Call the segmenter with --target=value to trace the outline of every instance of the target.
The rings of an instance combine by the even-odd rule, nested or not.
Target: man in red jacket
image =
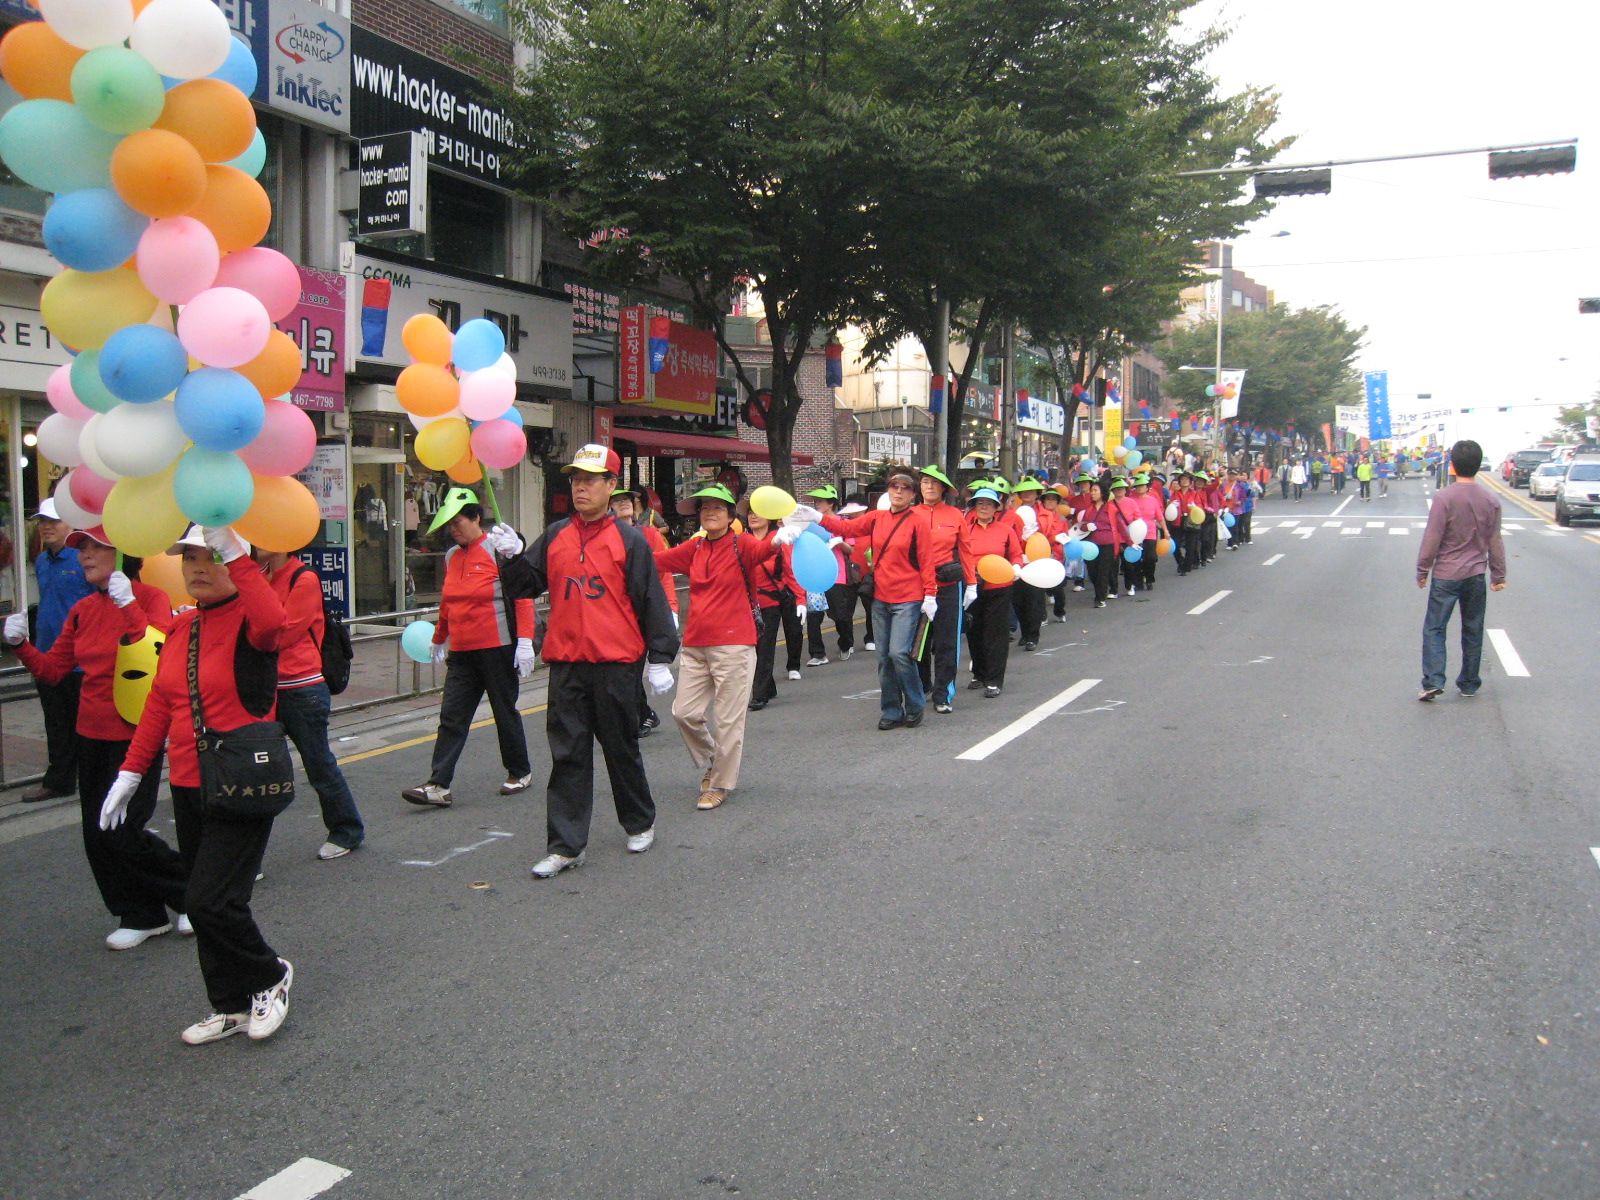
[[[605,758],[619,820],[628,836],[627,850],[641,854],[653,844],[655,810],[638,743],[637,680],[647,657],[649,691],[661,695],[673,686],[669,665],[679,650],[679,638],[650,547],[638,529],[616,521],[609,507],[621,465],[618,453],[600,444],[582,446],[564,471],[570,478],[573,515],[553,523],[524,553],[514,534],[496,540],[497,552],[511,555],[502,572],[511,593],[531,598],[548,591],[550,608],[541,652],[550,672],[546,728],[552,763],[547,790],[548,854],[531,869],[536,878],[548,878],[582,863],[592,817],[594,741],[599,742]]]

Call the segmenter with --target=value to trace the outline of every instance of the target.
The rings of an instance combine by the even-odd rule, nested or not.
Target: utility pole
[[[957,464],[951,464],[949,414],[952,395],[949,366],[949,332],[950,306],[948,300],[941,300],[937,311],[934,344],[931,355],[934,376],[942,380],[943,398],[940,409],[935,420],[935,451],[932,462],[945,469]]]
[[[1000,465],[1001,475],[1010,481],[1016,474],[1015,348],[1015,337],[1013,324],[1008,319],[1002,332],[1002,385]]]
[[[1213,390],[1214,394],[1214,421],[1213,425],[1215,444],[1225,453],[1222,432],[1222,416],[1221,373],[1223,365],[1225,316],[1229,298],[1226,245],[1219,239],[1215,243],[1219,273],[1219,302],[1217,320],[1216,351]]]

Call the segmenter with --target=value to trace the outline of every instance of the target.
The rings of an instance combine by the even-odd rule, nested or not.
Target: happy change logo
[[[278,50],[299,65],[306,62],[331,63],[345,51],[346,39],[326,21],[316,23],[296,22],[280,29],[275,40]]]

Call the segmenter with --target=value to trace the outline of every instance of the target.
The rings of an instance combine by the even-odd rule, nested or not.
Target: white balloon
[[[178,422],[173,401],[163,400],[147,404],[120,404],[104,415],[96,434],[96,448],[100,457],[119,477],[143,477],[156,474],[168,467],[188,445],[188,439]]]
[[[1142,543],[1148,535],[1148,524],[1142,519],[1137,519],[1128,526],[1129,539],[1135,544]]]
[[[509,353],[503,353],[496,362],[483,370],[494,371],[507,376],[513,380],[517,379],[517,365]]]
[[[1172,501],[1167,506],[1165,512],[1165,519],[1170,522],[1178,520],[1178,505],[1176,501]]]
[[[891,501],[888,493],[881,495],[876,503],[876,509],[883,511],[888,511],[891,507]]]
[[[179,79],[196,79],[210,75],[223,65],[231,48],[232,35],[221,9],[208,0],[153,0],[132,23],[130,48],[141,55],[162,74]]]
[[[64,467],[76,467],[84,462],[79,442],[86,423],[78,421],[59,413],[54,413],[43,421],[37,429],[37,440],[39,453],[51,462]]]
[[[421,416],[407,411],[407,419],[419,433],[423,428],[435,421],[448,418],[464,419],[459,409],[456,408],[447,413],[436,416]]]
[[[127,39],[134,26],[134,14],[131,0],[40,0],[39,7],[42,16],[55,33],[68,43],[85,50],[117,45]]]
[[[1047,557],[1027,563],[1021,570],[1021,579],[1033,587],[1048,590],[1057,586],[1066,578],[1066,568],[1064,563],[1052,557]]]
[[[61,519],[75,529],[91,529],[100,524],[102,517],[81,508],[73,499],[70,493],[70,477],[64,476],[58,483],[53,494],[56,507]]]
[[[97,413],[83,424],[83,429],[79,443],[84,465],[102,478],[114,480],[121,478],[120,474],[112,470],[100,457],[96,442],[99,427],[105,414]]]

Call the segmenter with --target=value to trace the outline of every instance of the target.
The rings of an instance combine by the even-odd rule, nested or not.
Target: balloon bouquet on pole
[[[40,304],[43,322],[74,358],[51,374],[45,395],[55,412],[37,430],[41,454],[69,470],[53,493],[63,519],[76,528],[100,531],[125,554],[157,556],[182,537],[188,525],[229,526],[263,549],[293,552],[313,541],[321,520],[316,498],[292,475],[308,466],[316,445],[316,427],[287,397],[301,373],[300,348],[272,323],[287,317],[301,296],[298,270],[286,256],[258,245],[272,222],[269,198],[257,180],[267,153],[248,95],[257,82],[254,59],[210,0],[153,0],[137,8],[130,0],[37,0],[44,21],[18,25],[0,41],[0,75],[24,98],[0,119],[0,158],[24,182],[54,194],[43,227],[45,246],[66,267],[45,286]]]

